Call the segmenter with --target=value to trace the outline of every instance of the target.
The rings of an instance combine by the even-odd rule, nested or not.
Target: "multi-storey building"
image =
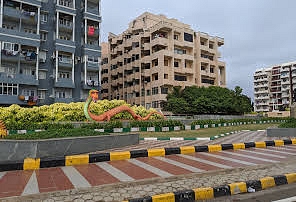
[[[0,60],[0,104],[3,105],[15,104],[26,105],[50,104],[56,102],[67,102],[84,100],[87,96],[88,90],[94,87],[98,88],[100,82],[99,77],[99,73],[101,50],[99,44],[101,15],[100,14],[100,0],[60,0],[54,1],[42,0],[1,0],[0,9],[0,45],[1,49]]]
[[[263,69],[258,69],[254,74],[254,110],[258,112],[267,112],[277,110],[283,110],[286,108],[291,106],[291,104],[295,98],[294,92],[296,87],[296,62],[289,62],[291,63],[286,63],[278,65],[275,65],[271,67]]]
[[[266,69],[259,69],[255,72],[254,77],[254,99],[255,103],[254,105],[255,109],[254,110],[258,112],[268,112],[269,110],[269,76],[271,69],[272,68],[268,68]]]
[[[225,63],[219,60],[221,55],[218,48],[224,44],[224,39],[219,37],[213,37],[205,33],[193,31],[189,25],[182,23],[175,19],[169,19],[162,15],[156,15],[145,12],[130,23],[128,29],[121,34],[117,35],[110,33],[108,39],[108,53],[102,59],[102,97],[108,99],[124,99],[127,103],[145,106],[147,108],[160,108],[162,103],[166,101],[166,97],[170,89],[174,86],[180,86],[183,88],[186,86],[226,86],[225,69]]]

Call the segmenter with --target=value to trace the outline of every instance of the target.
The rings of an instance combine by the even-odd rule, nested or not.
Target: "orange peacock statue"
[[[3,121],[1,119],[0,122],[0,138],[5,138],[3,137],[7,136],[7,130],[5,125]]]
[[[93,121],[110,121],[110,120],[113,116],[117,114],[125,111],[130,113],[135,120],[148,120],[152,114],[158,114],[164,117],[164,115],[156,111],[153,111],[149,113],[146,117],[141,117],[141,116],[136,114],[129,106],[123,105],[116,107],[107,111],[102,114],[98,115],[96,115],[90,112],[90,105],[92,101],[95,102],[99,99],[99,92],[96,90],[90,90],[89,93],[89,95],[85,103],[84,108],[84,113],[88,120]]]

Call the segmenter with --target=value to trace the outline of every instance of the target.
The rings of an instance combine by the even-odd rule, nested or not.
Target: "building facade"
[[[267,68],[255,70],[257,71],[254,74],[254,111],[259,112],[268,112],[280,110],[284,110],[290,106],[294,99],[295,101],[295,96],[294,92],[296,88],[296,62],[291,62],[285,63],[279,65],[275,65]]]
[[[99,88],[100,80],[99,76],[101,49],[99,45],[101,16],[100,15],[100,0],[59,0],[55,1],[43,0],[1,0],[0,9],[0,45],[1,49],[0,62],[0,105],[8,105],[12,104],[27,105],[36,105],[49,104],[57,102],[68,102],[85,100],[90,88]]]
[[[165,16],[161,15],[156,15],[145,12],[130,23],[128,29],[119,35],[109,33],[108,42],[105,47],[107,49],[102,57],[102,99],[122,99],[131,104],[141,105],[147,108],[153,107],[157,109],[162,107],[162,103],[166,101],[166,96],[173,86],[180,86],[183,88],[187,86],[213,86],[211,85],[226,87],[225,67],[225,63],[219,60],[221,54],[218,50],[224,43],[224,39],[219,37],[212,37],[206,33],[193,31],[189,25],[182,23],[175,19],[169,19]]]

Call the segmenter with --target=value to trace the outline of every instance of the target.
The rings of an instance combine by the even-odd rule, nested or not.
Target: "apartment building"
[[[220,37],[214,37],[202,32],[194,31],[190,26],[175,19],[170,19],[163,15],[156,15],[146,12],[141,15],[129,23],[128,29],[119,35],[109,33],[105,54],[102,58],[102,99],[122,99],[131,104],[141,105],[147,108],[153,107],[157,109],[162,107],[162,105],[166,100],[166,96],[173,86],[180,86],[183,88],[187,86],[213,86],[211,85],[226,87],[225,67],[225,63],[219,60],[221,54],[218,50],[224,43],[224,39]]]
[[[255,70],[257,71],[254,74],[254,110],[257,112],[268,112],[278,110],[283,110],[291,106],[291,104],[295,98],[294,91],[296,88],[296,62],[290,62],[288,63],[284,63],[279,65],[275,65],[267,68]]]
[[[0,60],[0,105],[8,105],[12,104],[27,105],[36,105],[49,104],[57,102],[67,102],[86,100],[89,89],[98,88],[100,83],[99,76],[101,49],[99,45],[101,16],[100,15],[100,0],[59,0],[55,1],[41,0],[1,0],[0,9],[0,45],[1,49]]]

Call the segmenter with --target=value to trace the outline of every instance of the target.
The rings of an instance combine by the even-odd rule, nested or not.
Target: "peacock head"
[[[99,92],[100,91],[96,90],[93,89],[89,91],[89,96],[92,98],[93,102],[97,102],[97,101],[99,98]]]

